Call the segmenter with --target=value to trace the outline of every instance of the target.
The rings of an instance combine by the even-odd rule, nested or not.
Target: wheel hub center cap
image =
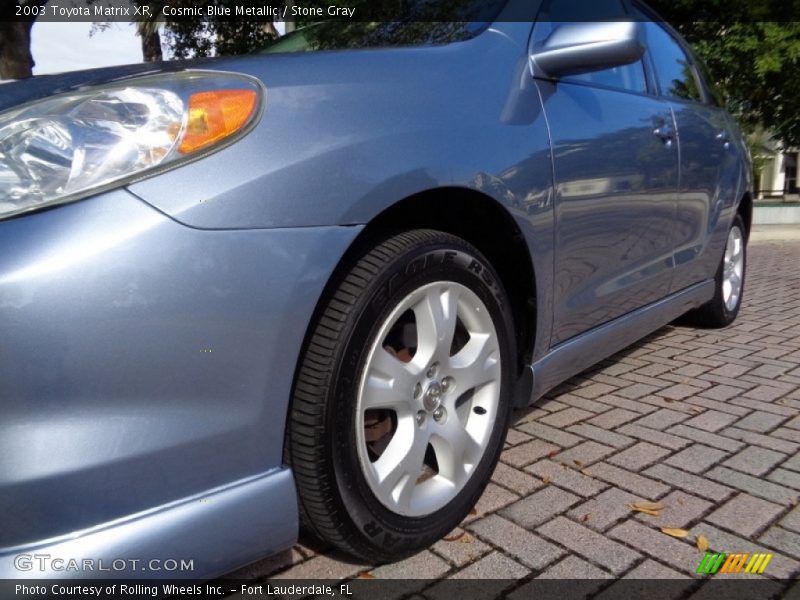
[[[432,411],[439,407],[441,402],[442,390],[441,384],[437,381],[433,381],[428,386],[423,397],[423,403],[427,411]]]

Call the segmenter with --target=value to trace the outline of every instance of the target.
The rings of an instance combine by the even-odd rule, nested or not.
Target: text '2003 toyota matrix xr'
[[[124,67],[38,78],[2,85],[0,123],[0,515],[0,572],[6,577],[41,574],[14,567],[14,557],[31,549],[69,558],[191,558],[195,577],[220,574],[293,544],[300,522],[324,541],[362,559],[385,562],[416,552],[453,529],[475,505],[494,469],[514,406],[524,406],[567,378],[689,311],[699,324],[722,327],[734,321],[741,303],[751,206],[749,156],[736,125],[716,103],[691,52],[672,29],[636,3],[589,3],[618,11],[602,21],[577,12],[576,1],[497,2],[491,22],[324,23],[297,30],[256,55],[185,63]],[[508,18],[508,11],[530,10],[528,22]]]

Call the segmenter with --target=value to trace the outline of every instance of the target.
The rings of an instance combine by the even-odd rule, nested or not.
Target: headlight
[[[0,114],[0,218],[55,204],[71,201],[87,195],[206,154],[230,142],[248,130],[260,111],[263,97],[262,86],[252,79],[238,75],[193,71],[139,78],[50,97]]]

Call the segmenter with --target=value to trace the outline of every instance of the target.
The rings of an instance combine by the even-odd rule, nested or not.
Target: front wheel
[[[741,305],[744,288],[746,264],[746,239],[744,223],[741,216],[737,214],[729,231],[724,254],[715,277],[715,293],[713,298],[708,302],[689,315],[692,324],[702,327],[719,328],[728,326],[736,319]]]
[[[460,523],[484,491],[500,453],[510,414],[515,352],[510,304],[493,268],[474,247],[458,237],[432,230],[415,230],[392,237],[368,251],[342,278],[316,321],[296,378],[288,433],[287,456],[295,474],[303,523],[325,541],[372,563],[409,556],[434,542]]]

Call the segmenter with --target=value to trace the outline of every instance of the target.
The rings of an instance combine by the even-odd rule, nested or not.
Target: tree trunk
[[[48,0],[30,0],[21,3],[17,0],[13,2],[6,2],[0,15],[5,18],[0,18],[0,79],[24,79],[32,76],[32,70],[35,64],[31,52],[30,44],[31,38],[31,29],[35,20],[35,16],[16,21],[11,20],[15,18],[16,6],[23,4],[34,9],[44,6]],[[33,10],[34,15],[37,10]]]
[[[30,32],[34,21],[26,22],[0,22],[0,79],[23,79],[31,77],[34,63],[30,47]]]
[[[270,21],[271,22],[265,22],[262,26],[262,30],[272,38],[277,38],[279,35],[278,31],[275,26],[274,22]]]
[[[141,43],[143,59],[146,62],[155,62],[162,61],[163,59],[160,34],[158,28],[154,27],[151,31],[140,31]]]

